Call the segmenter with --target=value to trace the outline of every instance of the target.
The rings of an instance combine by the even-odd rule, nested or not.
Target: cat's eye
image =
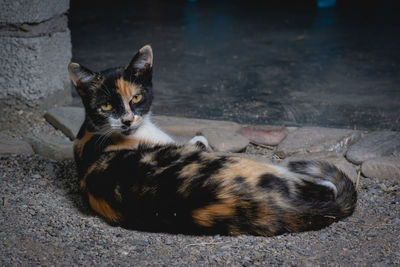
[[[112,109],[112,105],[110,104],[104,104],[100,106],[103,111],[110,111]]]
[[[133,95],[132,102],[133,103],[135,104],[141,101],[142,99],[142,94],[138,94],[134,96]]]

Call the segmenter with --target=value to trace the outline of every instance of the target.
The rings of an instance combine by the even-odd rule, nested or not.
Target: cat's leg
[[[213,152],[212,148],[209,145],[208,140],[203,136],[199,135],[194,137],[188,141],[188,144],[197,146],[198,147],[205,151],[212,152]]]

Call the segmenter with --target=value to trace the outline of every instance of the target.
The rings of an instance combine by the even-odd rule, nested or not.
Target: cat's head
[[[70,63],[68,67],[71,79],[82,99],[86,113],[86,123],[89,130],[100,134],[109,135],[113,133],[120,133],[126,135],[132,134],[142,123],[148,115],[153,98],[152,85],[152,74],[153,54],[150,46],[146,45],[139,50],[128,65],[124,68],[116,68],[97,73],[90,70],[76,63]]]

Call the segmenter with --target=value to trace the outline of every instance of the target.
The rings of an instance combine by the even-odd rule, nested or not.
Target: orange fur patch
[[[111,137],[113,144],[108,146],[105,148],[105,152],[120,150],[129,149],[133,149],[137,147],[141,142],[139,139],[133,138],[128,138],[122,135],[118,134],[115,134],[111,136]]]
[[[234,216],[235,214],[235,210],[236,206],[233,199],[225,199],[219,203],[213,204],[207,206],[193,211],[192,216],[193,218],[199,225],[207,227],[211,227],[214,223],[216,219],[221,219]]]
[[[249,184],[256,185],[259,181],[259,177],[265,174],[269,173],[274,175],[280,177],[280,172],[276,169],[272,167],[258,163],[248,159],[244,158],[240,158],[232,157],[232,159],[235,159],[235,162],[230,164],[228,167],[223,169],[216,174],[215,178],[224,180],[227,179],[232,179],[238,177],[243,177]]]
[[[123,78],[119,78],[116,82],[117,92],[121,95],[123,99],[125,104],[130,102],[133,96],[140,92],[140,88],[137,86],[136,86],[133,84],[124,80]]]
[[[129,138],[121,134],[113,134],[111,137],[113,143],[112,145],[108,145],[104,150],[105,152],[121,150],[127,149],[129,150],[137,148],[139,144],[144,144],[153,145],[153,143],[134,138]]]
[[[110,145],[105,148],[105,152],[121,150],[128,149],[134,149],[140,142],[140,141],[136,139],[133,139],[129,141],[127,140],[123,142],[120,142],[116,144]]]
[[[89,193],[88,195],[89,199],[89,203],[93,210],[100,214],[101,215],[109,221],[114,223],[119,221],[121,217],[120,213],[116,211],[103,199],[96,198],[92,195]]]

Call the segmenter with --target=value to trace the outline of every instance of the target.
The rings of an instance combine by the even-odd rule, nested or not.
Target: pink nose
[[[122,123],[127,126],[130,126],[132,123],[134,119],[133,116],[128,116],[124,118],[121,118]]]

